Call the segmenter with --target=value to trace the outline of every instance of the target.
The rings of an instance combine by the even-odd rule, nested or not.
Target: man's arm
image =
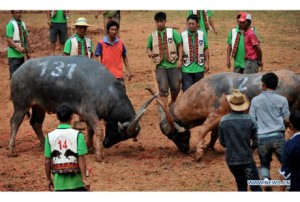
[[[180,69],[181,69],[182,64],[182,60],[183,50],[182,42],[180,43],[179,43],[177,47],[178,47],[178,55],[177,68]]]
[[[122,55],[123,61],[125,65],[126,69],[126,74],[128,78],[129,81],[132,79],[133,75],[131,75],[131,73],[130,69],[127,55]]]
[[[231,45],[227,44],[227,66],[229,70],[231,67],[231,59],[230,58],[232,49]]]
[[[52,163],[51,158],[45,157],[45,172],[47,180],[47,183],[49,190],[54,187],[53,184],[53,182],[51,178],[51,169]]]
[[[205,68],[205,72],[208,72],[210,70],[209,61],[209,49],[207,48],[205,48],[204,51],[205,62],[204,66]]]
[[[79,166],[82,177],[82,180],[86,189],[89,190],[90,190],[90,184],[87,180],[86,171],[86,162],[85,155],[82,155],[78,157]]]
[[[50,28],[52,26],[51,19],[51,15],[50,11],[48,11],[46,12],[47,18],[47,23]]]
[[[212,17],[209,17],[209,22],[211,25],[216,36],[218,34],[217,30],[213,21]]]

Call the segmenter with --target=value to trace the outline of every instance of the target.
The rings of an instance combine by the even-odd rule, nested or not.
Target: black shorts
[[[50,41],[51,43],[55,43],[57,40],[57,35],[59,36],[59,40],[60,44],[64,44],[68,38],[68,36],[67,23],[53,23],[52,21],[52,26],[50,28]]]

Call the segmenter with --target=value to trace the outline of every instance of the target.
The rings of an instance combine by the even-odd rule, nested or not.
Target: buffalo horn
[[[134,137],[132,136],[139,130],[141,129],[136,127],[138,126],[137,125],[140,119],[143,115],[145,113],[146,109],[149,105],[154,99],[155,98],[159,95],[157,93],[156,95],[152,95],[154,96],[150,98],[146,101],[145,102],[139,109],[137,112],[135,117],[134,120],[131,121],[127,129],[127,133],[130,137]]]
[[[166,118],[167,124],[163,127],[165,127],[164,131],[168,134],[165,135],[167,135],[171,132],[173,132],[174,128],[174,121],[172,115],[170,113],[165,107],[162,103],[157,97],[156,99],[155,99],[158,105],[159,110],[161,118],[161,122],[163,122]],[[153,95],[155,94],[153,90],[150,88],[145,88]],[[176,125],[180,128],[177,128],[181,130],[180,126]]]

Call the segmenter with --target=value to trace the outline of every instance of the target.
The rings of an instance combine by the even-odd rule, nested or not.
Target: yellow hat
[[[72,25],[77,26],[85,26],[89,27],[92,25],[87,24],[87,22],[86,18],[81,17],[79,18],[78,18],[75,24]]]
[[[247,96],[239,91],[238,89],[234,89],[233,93],[231,94],[226,96],[228,102],[230,106],[233,111],[244,111],[248,109],[250,104],[250,102]]]

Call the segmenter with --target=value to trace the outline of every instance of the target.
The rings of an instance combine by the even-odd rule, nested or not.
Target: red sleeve
[[[253,46],[257,44],[259,44],[258,38],[257,37],[255,33],[254,32],[250,32],[249,35],[250,40],[252,45]]]

